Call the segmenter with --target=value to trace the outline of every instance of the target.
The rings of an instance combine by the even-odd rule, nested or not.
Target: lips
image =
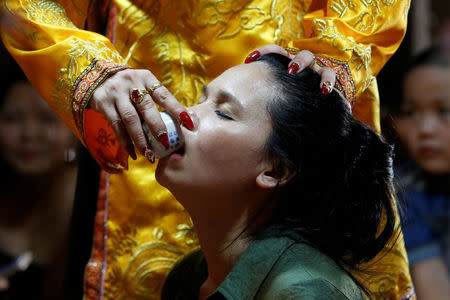
[[[36,159],[39,155],[40,154],[39,151],[31,150],[22,150],[18,152],[19,156],[20,157],[25,160],[31,160]]]
[[[185,148],[183,147],[174,152],[170,155],[171,158],[180,159],[182,159],[184,157],[185,153]]]
[[[179,149],[172,154],[176,154],[180,156],[184,156],[185,152],[185,151],[184,147],[183,147]]]
[[[419,155],[423,158],[434,158],[440,155],[441,153],[442,152],[438,149],[440,148],[429,146],[424,146],[419,148]]]

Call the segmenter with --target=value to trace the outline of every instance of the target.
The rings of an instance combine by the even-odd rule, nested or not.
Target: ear
[[[292,170],[285,167],[281,170],[276,170],[275,166],[271,165],[266,168],[260,172],[256,178],[256,182],[259,187],[265,189],[272,189],[278,186],[283,186],[287,184],[295,175],[295,171]]]

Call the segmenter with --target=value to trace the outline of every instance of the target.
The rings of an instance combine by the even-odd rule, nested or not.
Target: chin
[[[175,175],[173,170],[170,169],[172,168],[167,167],[166,160],[164,159],[160,159],[156,168],[155,173],[155,178],[158,183],[162,186],[170,190],[175,185],[174,180]]]
[[[44,175],[51,171],[53,169],[52,168],[33,165],[26,165],[20,164],[22,165],[17,165],[13,166],[13,168],[16,172],[16,173],[21,175],[24,176],[37,176]]]
[[[165,187],[167,187],[168,178],[165,171],[165,166],[164,161],[160,159],[156,168],[155,174],[155,178],[157,182],[161,185]]]
[[[447,164],[444,162],[433,162],[431,163],[430,162],[422,164],[423,169],[428,173],[434,175],[441,175],[450,174],[450,168],[448,162]]]

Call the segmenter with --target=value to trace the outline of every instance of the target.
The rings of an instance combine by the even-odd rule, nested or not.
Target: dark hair
[[[420,66],[427,65],[433,65],[443,67],[449,67],[450,65],[449,59],[445,53],[445,49],[441,46],[437,44],[430,47],[424,50],[415,56],[413,56],[410,62],[406,71],[407,72]]]
[[[408,66],[401,75],[401,81],[400,98],[396,105],[392,107],[394,114],[400,114],[402,104],[405,98],[404,95],[404,84],[406,79],[410,72],[417,68],[425,66],[433,66],[443,68],[450,68],[450,59],[444,47],[438,44],[436,44],[424,50],[418,54],[410,58]]]
[[[2,87],[0,90],[0,105],[3,105],[6,96],[11,86],[15,83],[23,81],[29,81],[25,75],[20,67],[12,57],[7,51],[3,43],[4,42],[0,42],[0,75],[2,79]]]
[[[258,61],[268,65],[277,90],[276,96],[267,106],[274,127],[265,146],[266,154],[275,161],[281,174],[285,170],[295,171],[295,176],[279,192],[274,217],[271,221],[271,225],[282,229],[294,229],[334,260],[347,271],[351,269],[357,269],[359,264],[370,261],[387,245],[396,232],[395,199],[392,184],[392,147],[368,126],[355,119],[348,110],[345,100],[338,92],[334,91],[326,96],[322,94],[320,88],[320,76],[309,68],[293,76],[286,73],[290,59],[277,54],[263,55]]]

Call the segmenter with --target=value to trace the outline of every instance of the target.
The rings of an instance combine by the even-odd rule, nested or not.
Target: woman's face
[[[4,160],[17,172],[24,175],[37,175],[46,173],[63,164],[65,151],[74,145],[75,139],[69,129],[62,123],[51,109],[43,100],[29,82],[16,82],[10,87],[0,108],[0,152]]]
[[[432,174],[444,174],[450,172],[450,68],[446,68],[435,66],[422,66],[411,71],[407,76],[403,87],[404,91],[404,97],[401,116],[396,122],[397,131],[401,140],[408,150],[413,159],[426,171]]]
[[[226,191],[237,191],[256,187],[255,178],[267,164],[267,160],[264,155],[264,145],[271,131],[271,122],[270,117],[266,109],[267,101],[273,97],[273,93],[270,87],[269,74],[266,66],[262,63],[251,63],[234,67],[224,72],[204,88],[199,104],[190,108],[194,121],[195,129],[191,131],[181,128],[185,141],[184,154],[176,153],[159,161],[156,175],[159,183],[169,188],[172,192],[186,188],[191,191],[197,189],[204,192],[211,191],[218,192],[222,189]]]

